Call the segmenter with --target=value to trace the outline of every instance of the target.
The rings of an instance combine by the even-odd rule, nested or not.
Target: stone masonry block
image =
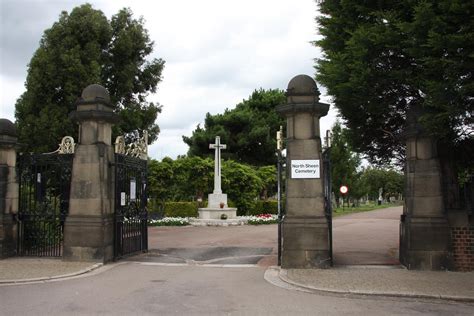
[[[287,190],[287,197],[294,198],[300,197],[305,198],[315,197],[319,197],[323,196],[323,188],[322,179],[288,179],[287,182],[288,183]]]
[[[320,159],[321,154],[320,153],[320,146],[315,138],[311,139],[303,140],[292,140],[288,141],[288,155],[289,155],[287,159],[291,160],[292,159]]]
[[[310,139],[314,136],[313,118],[311,114],[312,113],[297,113],[294,117],[294,138],[303,140]]]
[[[305,198],[299,197],[288,197],[286,203],[287,209],[286,211],[288,216],[324,216],[324,199],[322,196],[320,197]]]

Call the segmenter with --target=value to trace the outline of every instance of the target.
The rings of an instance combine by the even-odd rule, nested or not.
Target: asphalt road
[[[337,265],[394,265],[399,264],[398,256],[399,242],[399,230],[400,216],[403,210],[401,206],[367,212],[357,213],[339,217],[335,217],[333,221],[333,233],[334,263]]]
[[[0,315],[188,315],[371,315],[472,315],[473,305],[457,303],[442,303],[414,300],[364,297],[354,298],[331,295],[323,295],[283,289],[266,282],[263,277],[265,269],[261,267],[241,268],[223,268],[188,265],[184,266],[165,266],[126,262],[99,274],[80,278],[49,283],[0,287]]]
[[[423,315],[472,315],[474,305],[447,302],[367,296],[359,297],[319,293],[309,293],[278,287],[266,281],[263,277],[268,266],[276,263],[277,225],[262,226],[217,227],[180,227],[150,228],[150,253],[129,258],[116,264],[108,265],[90,274],[66,280],[35,284],[0,286],[0,315],[226,315]],[[354,257],[354,253],[370,246],[385,260],[391,256],[393,245],[398,244],[398,234],[389,233],[385,239],[381,235],[399,226],[395,218],[400,210],[388,210],[350,215],[354,218],[336,218],[334,223],[336,259],[359,258],[351,262],[360,262],[369,257],[365,255]],[[380,242],[368,242],[378,238]],[[380,230],[370,225],[381,226]]]

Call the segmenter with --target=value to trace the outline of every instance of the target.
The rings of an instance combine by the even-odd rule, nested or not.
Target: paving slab
[[[299,286],[303,288],[333,293],[348,294],[375,295],[452,300],[459,301],[474,302],[474,272],[423,271],[406,270],[402,267],[352,266],[345,266],[329,269],[281,269],[279,273],[280,278],[287,283]]]
[[[89,262],[71,262],[63,261],[59,258],[34,258],[17,257],[0,260],[0,283],[13,283],[39,281],[44,280],[67,277],[86,273],[102,266],[102,264]]]

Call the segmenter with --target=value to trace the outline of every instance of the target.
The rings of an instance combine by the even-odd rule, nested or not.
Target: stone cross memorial
[[[220,143],[220,137],[216,135],[215,144],[210,144],[209,147],[211,149],[215,149],[215,166],[214,171],[215,169],[214,176],[214,189],[213,193],[216,194],[222,194],[221,183],[221,149],[226,149],[226,145]]]
[[[209,220],[207,219],[217,220],[223,217],[227,219],[232,219],[236,218],[236,208],[229,208],[227,202],[227,194],[222,192],[221,183],[221,150],[226,148],[226,144],[221,144],[219,136],[216,136],[215,143],[209,145],[209,148],[215,150],[214,182],[214,188],[213,193],[208,195],[208,206],[205,208],[199,208],[198,211],[199,215],[199,219]]]

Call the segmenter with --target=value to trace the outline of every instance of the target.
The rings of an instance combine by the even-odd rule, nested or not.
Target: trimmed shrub
[[[198,215],[198,204],[195,202],[165,202],[165,204],[164,213],[166,217],[197,217]]]
[[[278,201],[274,200],[269,200],[265,201],[263,200],[260,200],[256,201],[255,206],[249,211],[249,215],[270,214],[278,214]]]
[[[197,202],[166,202],[162,203],[152,200],[148,205],[148,217],[151,219],[160,219],[164,217],[198,217],[198,212],[197,210],[199,206]]]

